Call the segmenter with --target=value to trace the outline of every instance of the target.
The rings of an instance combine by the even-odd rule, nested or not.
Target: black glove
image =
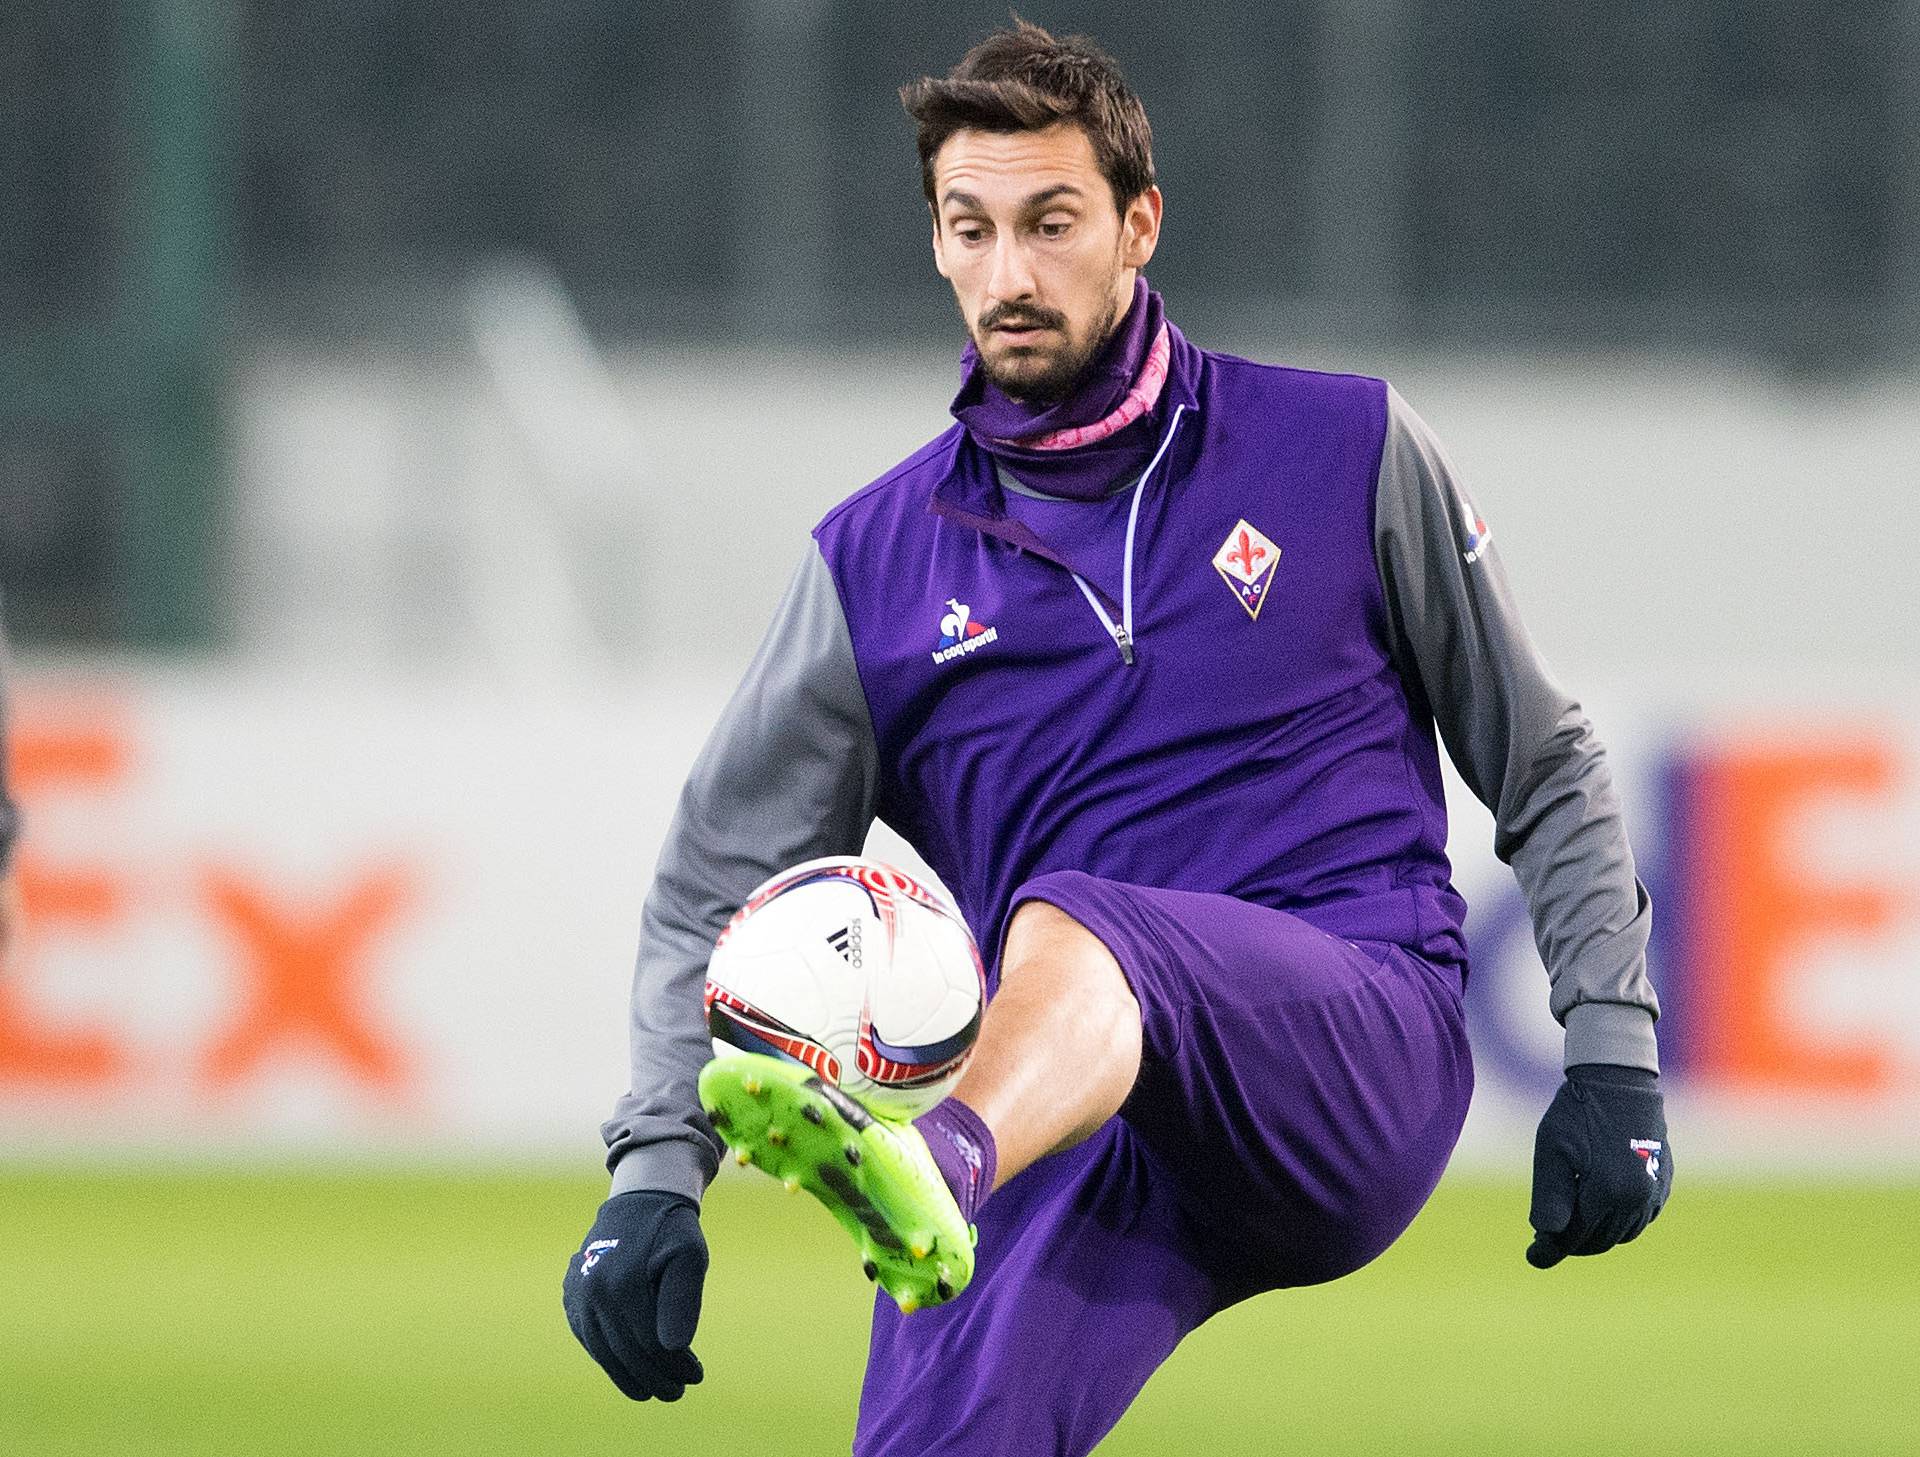
[[[1571,1067],[1540,1123],[1536,1141],[1530,1222],[1537,1233],[1525,1256],[1535,1268],[1549,1269],[1567,1255],[1596,1255],[1635,1238],[1658,1214],[1669,1194],[1673,1167],[1657,1073],[1606,1064],[1583,1064]]]
[[[698,1320],[708,1253],[694,1202],[680,1194],[642,1189],[613,1196],[604,1203],[580,1250],[571,1258],[563,1284],[563,1304],[574,1335],[626,1396],[634,1400],[676,1400],[703,1378],[703,1368],[690,1349]]]

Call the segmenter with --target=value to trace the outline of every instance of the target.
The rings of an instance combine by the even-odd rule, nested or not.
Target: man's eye
[[[1038,227],[1038,231],[1043,238],[1054,239],[1063,238],[1072,225],[1068,222],[1060,221],[1042,222]]]
[[[953,230],[954,236],[964,243],[973,244],[980,242],[985,236],[985,229],[974,225],[963,225]]]

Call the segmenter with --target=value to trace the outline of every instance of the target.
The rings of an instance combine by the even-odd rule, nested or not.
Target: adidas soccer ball
[[[896,868],[862,857],[830,857],[793,866],[758,887],[721,933],[709,965],[704,998],[717,1057],[746,1052],[789,1057],[888,1117],[911,1117],[933,1106],[955,1082],[978,1034],[985,997],[985,975],[976,944],[956,908],[942,895]]]

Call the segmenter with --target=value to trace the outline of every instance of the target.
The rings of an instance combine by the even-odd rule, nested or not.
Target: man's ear
[[[1121,261],[1123,267],[1138,269],[1144,267],[1156,250],[1163,212],[1163,196],[1157,185],[1148,188],[1129,203],[1122,216],[1122,238]]]
[[[938,216],[930,205],[929,209],[932,222],[932,247],[935,259],[936,272],[943,278],[950,278],[944,256],[944,241]]]

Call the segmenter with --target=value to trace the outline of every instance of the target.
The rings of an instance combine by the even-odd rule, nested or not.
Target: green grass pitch
[[[768,1457],[847,1450],[870,1295],[841,1232],[820,1210],[763,1180],[727,1179],[711,1195],[707,1220],[715,1258],[698,1349],[709,1379],[676,1406],[625,1402],[574,1345],[559,1309],[560,1275],[601,1194],[596,1178],[490,1174],[78,1172],[0,1167],[0,1449],[14,1457],[203,1454],[753,1453]],[[1370,1269],[1326,1288],[1270,1295],[1231,1312],[1188,1340],[1100,1451],[1113,1456],[1200,1451],[1351,1453],[1911,1453],[1920,1444],[1920,1187],[1764,1186],[1686,1177],[1673,1204],[1646,1238],[1609,1256],[1536,1273],[1523,1264],[1525,1190],[1512,1185],[1451,1178],[1403,1241]]]

